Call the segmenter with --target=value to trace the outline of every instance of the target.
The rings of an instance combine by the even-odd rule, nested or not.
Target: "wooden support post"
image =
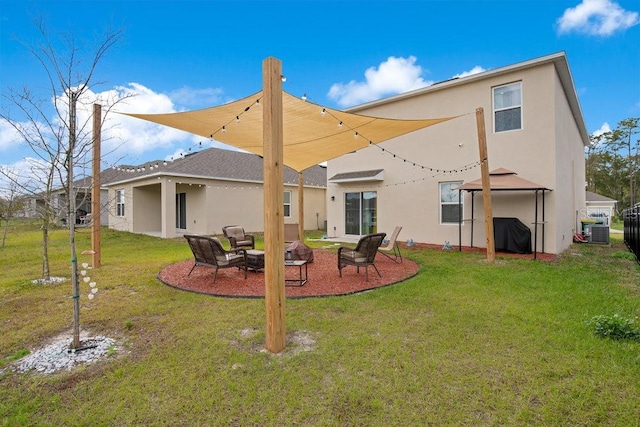
[[[304,242],[304,177],[302,172],[299,172],[298,177],[298,235],[300,241]]]
[[[285,316],[284,240],[283,159],[283,115],[281,62],[275,58],[270,57],[263,60],[263,161],[264,183],[264,235],[265,257],[264,275],[265,281],[266,335],[266,348],[273,353],[278,353],[286,347]]]
[[[99,268],[101,263],[101,220],[101,205],[100,192],[101,182],[100,178],[101,162],[101,105],[94,103],[93,114],[93,137],[92,180],[91,222],[92,262],[93,268]]]
[[[487,259],[490,263],[495,261],[495,245],[493,221],[491,201],[490,175],[488,161],[488,155],[486,139],[485,122],[483,108],[476,108],[476,116],[480,159],[483,201],[485,217],[486,247],[487,255]]]

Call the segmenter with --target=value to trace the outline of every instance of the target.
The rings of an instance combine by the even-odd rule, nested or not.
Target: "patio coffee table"
[[[302,286],[307,283],[308,273],[308,260],[285,260],[285,271],[289,267],[298,267],[298,278],[285,278],[285,286],[288,282],[292,284],[289,286]],[[304,276],[303,273],[303,265],[304,267]]]
[[[247,262],[247,269],[252,269],[255,273],[259,270],[264,269],[264,251],[256,250],[246,250]]]

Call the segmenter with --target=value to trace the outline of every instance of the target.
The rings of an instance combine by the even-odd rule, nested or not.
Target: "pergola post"
[[[478,137],[482,187],[485,221],[486,243],[487,259],[490,263],[495,261],[495,245],[493,221],[491,201],[491,196],[490,175],[488,163],[488,153],[486,141],[486,134],[483,108],[481,107],[476,109],[476,116]]]
[[[263,60],[263,154],[264,190],[264,235],[265,257],[264,273],[265,281],[266,337],[266,348],[273,353],[278,353],[286,347],[285,318],[284,238],[283,161],[283,115],[281,62],[275,58],[270,57]]]
[[[298,175],[298,234],[300,241],[304,242],[304,177],[302,172],[299,172]]]
[[[93,110],[93,136],[92,179],[91,224],[92,262],[93,268],[99,268],[101,263],[101,211],[100,188],[101,184],[100,177],[101,138],[101,105],[94,103]]]

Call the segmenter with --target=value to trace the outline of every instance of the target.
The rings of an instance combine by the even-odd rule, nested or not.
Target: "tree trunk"
[[[43,222],[42,231],[43,238],[42,243],[42,251],[43,263],[42,278],[46,281],[50,280],[50,274],[48,253],[49,241],[48,242],[49,237],[48,230],[49,232],[48,220],[44,218]]]
[[[9,222],[9,217],[10,213],[8,212],[7,212],[5,220],[5,224],[3,232],[2,244],[1,247],[3,248],[5,247],[6,237],[8,232]]]
[[[70,103],[69,120],[69,146],[67,154],[67,188],[68,208],[69,240],[71,256],[73,299],[73,339],[72,348],[76,349],[80,348],[80,325],[79,312],[80,306],[79,301],[80,295],[75,238],[76,200],[74,189],[73,189],[75,141],[76,137],[76,109],[77,93],[70,92],[69,97]]]

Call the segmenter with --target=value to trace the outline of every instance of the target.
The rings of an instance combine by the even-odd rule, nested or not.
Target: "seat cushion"
[[[367,259],[366,254],[363,254],[359,252],[351,250],[352,251],[345,251],[341,252],[341,258],[346,259],[353,262],[359,263],[363,263],[367,261]]]
[[[238,240],[238,242],[241,240],[245,240],[245,235],[244,231],[242,227],[230,227],[226,229],[227,236],[230,238],[234,238]]]

